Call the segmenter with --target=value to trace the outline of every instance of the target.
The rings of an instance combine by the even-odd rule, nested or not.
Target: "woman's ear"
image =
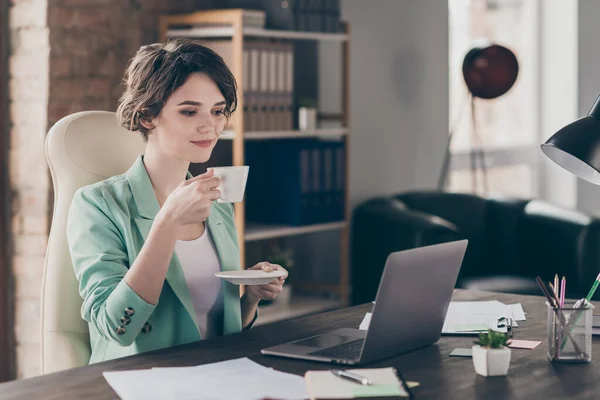
[[[141,117],[140,120],[140,124],[149,131],[155,128],[155,125],[151,119],[147,117]]]

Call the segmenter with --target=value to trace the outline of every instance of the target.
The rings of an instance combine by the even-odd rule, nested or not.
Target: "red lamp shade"
[[[496,44],[485,47],[476,47],[470,50],[465,56],[462,67],[464,79],[469,90],[473,96],[485,99],[492,99],[500,96],[507,92],[513,85],[517,78],[519,68],[517,59],[513,52],[505,47]]]

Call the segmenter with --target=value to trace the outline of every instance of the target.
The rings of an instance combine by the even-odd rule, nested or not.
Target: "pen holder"
[[[576,302],[565,302],[564,307],[560,308],[553,307],[546,301],[547,309],[548,342],[547,353],[548,359],[552,362],[591,362],[592,342],[592,326],[593,306],[588,303],[588,308],[573,308]]]

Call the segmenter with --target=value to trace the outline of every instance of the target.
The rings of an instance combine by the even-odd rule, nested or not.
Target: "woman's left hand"
[[[267,284],[261,285],[250,285],[246,286],[246,293],[249,298],[257,303],[261,300],[272,300],[276,298],[282,290],[282,287],[289,272],[279,265],[266,262],[261,262],[248,269],[255,270],[262,270],[266,272],[270,272],[274,270],[281,270],[286,272],[285,276],[277,278]]]

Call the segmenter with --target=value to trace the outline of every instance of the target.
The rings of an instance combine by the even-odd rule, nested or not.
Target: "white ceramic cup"
[[[249,170],[249,166],[227,166],[225,167],[212,167],[215,176],[219,176],[221,178],[221,182],[218,188],[221,192],[221,198],[217,199],[217,202],[224,203],[230,203],[241,202],[243,199]]]
[[[316,130],[316,120],[317,112],[316,108],[304,107],[300,107],[299,112],[298,121],[300,130]]]

